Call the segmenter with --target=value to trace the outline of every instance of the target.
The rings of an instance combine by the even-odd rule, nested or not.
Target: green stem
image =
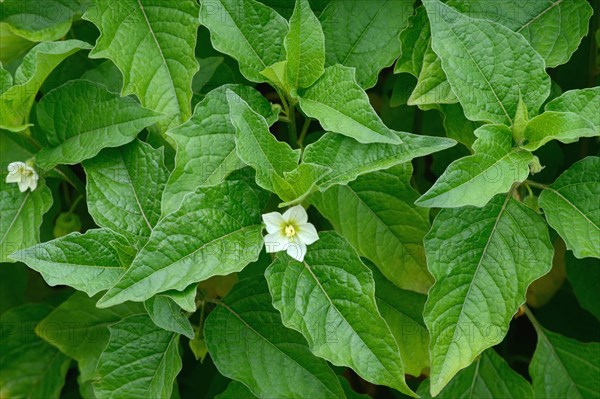
[[[205,309],[206,301],[204,300],[202,300],[201,305],[200,317],[198,325],[198,331],[199,337],[203,338],[203,327],[205,315]]]
[[[295,105],[290,105],[289,111],[290,111],[288,117],[290,121],[288,131],[288,141],[290,145],[294,148],[298,148],[297,133],[296,123],[295,110]]]
[[[281,93],[279,89],[276,89],[278,94],[280,98],[282,103],[284,115],[285,114],[289,119],[290,115],[290,108],[287,100],[285,94]]]
[[[68,167],[64,166],[56,166],[53,170],[59,175],[68,183],[72,186],[81,194],[85,194],[86,190],[85,185],[75,174],[72,170],[68,169]]]
[[[303,149],[304,148],[303,143],[304,140],[307,133],[312,120],[311,118],[307,118],[304,123],[301,131],[300,136],[297,141],[298,145]]]
[[[532,197],[534,196],[530,186],[530,185],[526,183],[524,184],[526,189],[527,189],[528,193],[529,196]]]
[[[539,183],[530,180],[526,180],[524,183],[530,186],[532,186],[543,190],[548,189],[549,189],[549,186]]]
[[[536,330],[537,332],[541,327],[541,326],[530,310],[527,305],[524,304],[523,307],[525,313],[528,318]]]
[[[76,207],[83,198],[83,195],[81,194],[79,194],[77,198],[73,202],[70,207],[68,211],[69,214],[73,213]]]

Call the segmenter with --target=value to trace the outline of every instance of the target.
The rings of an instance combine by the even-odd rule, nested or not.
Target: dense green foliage
[[[598,1],[576,0],[3,0],[0,9],[0,398],[390,398],[600,398],[600,71]]]

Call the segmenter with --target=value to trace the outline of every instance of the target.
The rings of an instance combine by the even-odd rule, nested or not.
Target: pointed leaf
[[[194,331],[188,319],[182,313],[181,309],[173,300],[166,296],[162,295],[157,295],[144,302],[144,306],[153,322],[159,327],[168,331],[174,332],[178,334],[184,335],[190,339],[194,338]]]
[[[98,298],[91,298],[81,292],[76,292],[53,311],[37,325],[35,332],[66,355],[77,361],[80,373],[80,383],[88,382],[95,378],[94,372],[99,358],[109,341],[109,325],[132,315],[146,313],[140,304],[128,303],[106,309],[98,309],[95,305]]]
[[[600,343],[584,343],[549,331],[534,323],[538,337],[536,348],[529,369],[536,398],[543,399],[553,399],[557,397],[582,399],[587,398],[600,398],[600,381],[597,377],[600,373]]]
[[[494,399],[498,398],[511,399],[534,399],[533,390],[530,384],[520,375],[509,367],[506,361],[491,348],[482,353],[478,359],[467,368],[459,372],[455,378],[435,398],[440,399]],[[418,394],[425,399],[431,398],[429,390],[429,379],[419,386]]]
[[[600,113],[596,111],[600,108],[600,87],[595,87],[586,89],[568,91],[564,93],[559,97],[553,100],[546,105],[546,111],[567,112],[576,114],[591,122],[595,126],[596,132],[600,132]]]
[[[168,117],[159,123],[163,132],[168,127],[178,125],[190,117],[192,92],[191,88],[192,78],[199,68],[194,54],[198,24],[198,6],[195,0],[126,0],[115,3],[111,0],[96,0],[83,17],[96,25],[101,34],[90,54],[90,58],[107,58],[113,61],[123,74],[124,84],[122,95],[136,94],[144,107],[163,113]]]
[[[359,85],[365,89],[372,87],[376,84],[379,73],[382,69],[391,65],[397,56],[399,46],[398,35],[404,28],[413,11],[413,0],[392,1],[380,0],[372,0],[367,2],[359,0],[332,0],[319,17],[324,31],[326,43],[326,66],[332,66],[338,64],[356,68],[356,79]]]
[[[124,275],[98,302],[98,306],[107,307],[126,301],[143,301],[160,292],[173,289],[184,290],[192,283],[201,281],[216,275],[225,275],[242,270],[247,264],[256,260],[262,248],[263,243],[261,231],[260,211],[263,207],[258,197],[247,183],[239,182],[226,182],[218,186],[201,188],[194,193],[187,195],[178,210],[164,217],[154,229],[147,244],[140,252]]]
[[[572,143],[577,141],[581,137],[587,137],[600,136],[600,133],[591,122],[574,113],[568,112],[559,112],[547,111],[529,121],[523,133],[524,141],[521,147],[532,152],[536,150],[551,140],[557,140],[566,143]]]
[[[378,269],[367,261],[366,263],[372,271],[376,285],[375,295],[377,304],[382,316],[388,325],[398,344],[406,373],[418,377],[429,368],[429,354],[428,350],[429,336],[422,315],[427,295],[400,289],[383,276]]]
[[[13,86],[3,92],[0,96],[0,113],[2,117],[0,128],[17,132],[28,128],[29,114],[36,96],[45,79],[57,65],[61,63],[64,59],[82,49],[91,49],[90,44],[77,40],[64,40],[66,41],[40,43],[27,53],[16,72]]]
[[[395,67],[394,73],[407,72],[419,79],[408,100],[408,105],[428,106],[432,104],[451,104],[459,102],[451,88],[441,64],[441,60],[433,50],[431,44],[431,34],[430,25],[425,8],[421,6],[416,9],[415,15],[410,18],[408,26],[400,35],[401,47],[401,55]]]
[[[263,278],[258,277],[241,281],[209,315],[205,322],[204,333],[209,352],[217,368],[223,375],[243,383],[258,397],[271,398],[297,398],[301,397],[322,398],[343,398],[344,394],[335,375],[324,360],[317,358],[311,354],[303,337],[295,331],[286,329],[281,323],[281,317],[271,304],[271,298]]]
[[[238,399],[243,398],[248,399],[252,399],[256,398],[250,389],[243,384],[235,380],[230,382],[225,390],[215,397],[215,399]]]
[[[581,307],[587,310],[596,317],[600,321],[600,268],[596,260],[592,258],[580,260],[569,254],[566,255],[566,269],[567,277],[575,295]]]
[[[166,291],[160,294],[165,296],[171,299],[180,307],[185,311],[192,313],[196,311],[196,303],[195,303],[197,287],[199,285],[196,283],[191,284],[185,289],[183,291],[171,290]]]
[[[299,150],[292,150],[289,144],[278,141],[269,131],[267,122],[262,116],[258,114],[240,97],[232,91],[227,91],[227,99],[229,104],[231,121],[236,130],[236,152],[239,158],[256,171],[256,180],[258,185],[270,191],[280,194],[286,183],[284,179],[284,172],[290,172],[297,167],[300,155]]]
[[[443,68],[452,88],[462,105],[468,118],[475,121],[483,121],[510,125],[515,114],[519,96],[522,97],[531,115],[535,115],[549,94],[551,81],[545,71],[545,62],[522,36],[501,25],[491,21],[475,19],[461,13],[437,0],[423,0],[431,25],[433,49],[441,59]]]
[[[64,36],[69,30],[75,14],[80,12],[82,7],[82,1],[64,0],[47,0],[42,5],[35,0],[5,0],[0,5],[0,22],[8,24],[12,33],[29,40],[37,42],[57,40]]]
[[[433,50],[431,46],[431,42],[429,42],[427,49],[424,54],[422,62],[422,67],[417,77],[419,81],[408,100],[408,105],[450,104],[458,103],[458,100],[451,87],[442,68],[441,60]]]
[[[539,199],[539,204],[544,210],[547,221],[564,239],[568,249],[572,250],[577,259],[590,256],[600,258],[600,208],[597,200],[600,196],[600,157],[588,157],[572,165],[552,184],[543,190]]]
[[[439,110],[442,114],[444,127],[446,131],[446,135],[450,138],[456,140],[471,150],[476,138],[474,131],[482,125],[476,122],[471,121],[466,118],[463,110],[461,104],[441,104]]]
[[[317,183],[320,189],[324,190],[336,184],[346,184],[363,174],[391,167],[453,146],[455,141],[443,138],[417,135],[401,132],[393,132],[403,144],[398,145],[390,144],[374,143],[365,145],[351,138],[332,133],[327,133],[314,143],[308,144],[303,155],[303,162],[317,164],[331,169],[331,172],[321,177]]]
[[[271,106],[265,98],[256,90],[247,86],[235,85],[224,85],[210,92],[196,107],[192,118],[185,123],[167,132],[177,145],[177,152],[175,160],[175,167],[169,178],[162,200],[162,211],[164,215],[176,210],[184,196],[199,187],[220,184],[229,174],[242,167],[243,163],[236,154],[235,141],[235,128],[231,123],[226,93],[228,89],[236,93],[248,103],[254,110],[267,119],[270,124],[274,121]]]
[[[494,195],[508,192],[515,182],[522,182],[528,177],[530,172],[529,165],[535,158],[530,152],[512,148],[512,131],[504,125],[485,125],[474,131],[477,138],[473,146],[475,154],[470,156],[459,159],[450,164],[444,173],[429,190],[416,201],[419,206],[453,208],[471,205],[480,207],[486,205]]]
[[[169,398],[173,390],[173,383],[182,366],[181,358],[178,349],[179,335],[164,330],[156,326],[147,315],[139,315],[126,318],[113,325],[109,326],[110,338],[108,345],[100,357],[97,368],[98,380],[94,385],[94,391],[99,399],[119,397]]]
[[[284,38],[288,32],[288,22],[270,7],[253,0],[218,0],[210,2],[203,2],[200,12],[200,22],[211,32],[211,43],[215,49],[236,59],[239,63],[241,73],[249,80],[255,82],[266,82],[265,77],[259,73],[269,66],[283,60],[285,56]]]
[[[374,172],[361,176],[347,185],[336,185],[321,193],[312,194],[310,201],[329,221],[337,231],[349,241],[359,254],[371,260],[389,280],[401,288],[426,293],[433,283],[433,279],[427,270],[423,245],[423,238],[430,227],[428,210],[413,205],[419,194],[411,187],[412,166],[408,163],[382,171]]]
[[[300,263],[286,254],[277,257],[267,270],[265,274],[273,300],[273,305],[280,311],[284,325],[302,333],[307,340],[313,353],[337,365],[350,367],[363,378],[375,384],[389,386],[407,394],[414,395],[404,380],[404,369],[397,344],[387,324],[378,311],[375,300],[375,287],[372,273],[363,263],[347,241],[334,232],[321,232],[319,240],[308,249],[304,262]]]
[[[40,228],[44,215],[50,208],[53,202],[51,190],[45,185],[43,178],[38,181],[38,187],[33,191],[20,192],[17,183],[6,183],[6,169],[0,172],[0,207],[2,214],[0,221],[0,262],[10,262],[9,256],[18,250],[37,244],[40,240]]]
[[[36,162],[47,169],[59,164],[75,164],[95,156],[105,147],[117,147],[132,141],[141,130],[159,121],[161,116],[150,110],[143,108],[132,98],[124,98],[108,91],[101,85],[82,80],[69,82],[47,94],[37,106],[37,118],[45,134],[39,138],[46,145],[36,156]]]
[[[308,0],[296,0],[296,4],[290,22],[290,29],[284,40],[286,51],[286,79],[292,88],[305,88],[311,86],[324,73],[325,55],[325,39],[321,25],[319,21],[312,11]]]
[[[409,73],[418,78],[423,66],[423,61],[428,48],[430,48],[431,36],[430,26],[426,10],[423,6],[419,6],[413,15],[409,17],[407,27],[399,34],[400,46],[400,55],[394,68],[394,73]]]
[[[472,17],[487,19],[500,23],[523,36],[537,52],[543,57],[548,68],[553,68],[567,62],[573,53],[579,46],[582,39],[588,32],[589,21],[593,11],[588,1],[584,0],[543,0],[528,2],[523,2],[519,0],[507,0],[500,3],[491,2],[487,0],[452,0],[448,3],[455,7],[461,12]]]
[[[71,359],[34,334],[35,325],[53,310],[50,306],[43,304],[29,304],[14,308],[4,313],[0,319],[2,330],[0,337],[0,388],[0,398],[38,398],[59,399]]]
[[[548,272],[552,265],[553,250],[545,222],[532,210],[513,199],[512,195],[500,196],[496,197],[483,208],[468,207],[456,209],[443,209],[436,218],[430,231],[424,239],[429,269],[436,281],[429,294],[424,313],[424,320],[431,334],[430,348],[431,364],[431,395],[436,396],[460,370],[468,366],[484,350],[500,342],[506,334],[510,321],[520,305],[524,303],[527,288],[532,282]]]
[[[123,147],[105,150],[96,157],[83,163],[87,178],[87,195],[88,211],[98,225],[112,230],[125,236],[131,237],[135,241],[144,241],[149,236],[159,220],[161,212],[161,205],[160,198],[169,173],[164,165],[164,158],[163,149],[154,149],[148,144],[137,140]]]
[[[393,131],[386,127],[370,105],[367,94],[356,82],[353,68],[336,65],[326,69],[324,74],[312,87],[300,93],[300,107],[307,116],[318,119],[324,130],[342,134],[353,138],[362,143],[386,143],[397,144],[401,143]]]
[[[13,259],[25,263],[31,268],[41,273],[44,279],[49,286],[68,285],[78,290],[84,291],[90,296],[107,289],[117,282],[126,269],[120,264],[117,252],[110,244],[111,241],[122,240],[113,231],[106,229],[94,229],[82,234],[75,232],[54,240],[42,243],[32,247],[19,251],[12,255]]]

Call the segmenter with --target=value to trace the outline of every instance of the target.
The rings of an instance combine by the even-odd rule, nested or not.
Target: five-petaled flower
[[[313,243],[319,239],[316,229],[308,220],[307,213],[301,205],[296,205],[286,211],[283,215],[277,212],[273,212],[262,215],[268,233],[264,238],[266,249],[268,253],[286,251],[288,255],[302,263],[307,250],[307,246]]]
[[[28,188],[32,191],[36,189],[39,177],[33,167],[23,162],[13,162],[8,165],[8,174],[6,178],[6,183],[17,183],[19,188],[20,192],[25,192]]]

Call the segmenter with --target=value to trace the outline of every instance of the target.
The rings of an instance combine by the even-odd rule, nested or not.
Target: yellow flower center
[[[287,237],[291,239],[292,238],[295,236],[296,232],[296,231],[293,225],[287,225],[284,230]]]

